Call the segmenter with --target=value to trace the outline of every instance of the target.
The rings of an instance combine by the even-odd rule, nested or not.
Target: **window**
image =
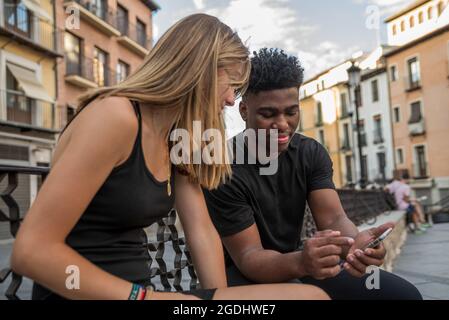
[[[117,23],[118,29],[122,35],[128,35],[128,28],[129,24],[128,15],[128,10],[120,5],[119,3],[117,6]]]
[[[415,146],[414,151],[415,149],[415,162],[414,169],[415,177],[420,178],[427,177],[427,171],[426,152],[424,144],[419,146]]]
[[[137,33],[137,42],[142,46],[146,48],[147,44],[146,25],[146,24],[141,21],[138,18],[137,21],[136,29]]]
[[[378,102],[379,100],[378,82],[378,80],[374,80],[371,82],[372,96],[372,101],[374,102]]]
[[[75,115],[76,114],[76,110],[75,108],[71,106],[67,106],[66,111],[66,117],[67,123],[71,121]]]
[[[317,117],[316,124],[317,126],[321,126],[323,123],[322,107],[322,103],[320,102],[318,102],[317,105]]]
[[[397,25],[393,25],[392,31],[393,35],[396,35],[397,33]]]
[[[347,183],[351,183],[353,182],[352,173],[352,156],[348,155],[345,157],[346,167],[346,177]]]
[[[5,12],[4,13],[5,21],[9,29],[12,29],[17,32],[27,36],[27,37],[31,37],[31,13],[24,4],[19,1],[15,0],[5,0],[4,7]]]
[[[382,143],[383,141],[382,122],[381,116],[379,115],[378,115],[374,117],[374,142],[375,144]]]
[[[408,61],[409,83],[409,89],[411,89],[419,87],[421,78],[420,77],[420,65],[417,57],[416,57],[409,60]]]
[[[438,4],[438,16],[440,16],[444,10],[444,5],[443,1],[440,1]]]
[[[129,73],[129,65],[126,63],[120,60],[119,60],[117,64],[116,75],[116,82],[119,83],[126,79],[128,77]]]
[[[365,146],[367,145],[366,136],[365,127],[365,123],[363,119],[361,120],[359,120],[360,139],[360,142],[361,146]]]
[[[81,39],[72,34],[68,32],[65,32],[64,39],[65,60],[66,64],[66,74],[70,75],[71,74],[81,75],[81,65],[82,67],[81,58]]]
[[[348,111],[347,98],[347,94],[345,93],[341,93],[340,97],[341,103],[341,116],[344,117],[348,116]]]
[[[424,15],[422,11],[420,12],[419,12],[418,16],[418,20],[419,24],[422,24],[424,20]]]
[[[99,87],[108,85],[109,81],[107,71],[108,70],[107,66],[107,62],[108,58],[107,53],[96,47],[95,46],[94,51],[93,67],[94,77],[94,82],[98,84]]]
[[[385,154],[384,152],[381,152],[377,153],[377,160],[378,168],[378,172],[382,179],[382,181],[385,181],[385,175],[386,159]]]
[[[394,121],[395,123],[399,123],[401,121],[400,118],[400,107],[395,107],[394,110]]]
[[[415,20],[414,16],[411,16],[409,20],[410,29],[411,28],[413,28],[415,24]]]
[[[324,147],[325,145],[325,139],[324,130],[319,130],[319,136],[320,142]]]
[[[93,0],[90,2],[91,10],[92,12],[99,17],[104,20],[106,20],[107,14],[107,0]]]
[[[411,104],[411,116],[409,120],[409,124],[413,124],[418,123],[422,120],[421,103],[422,102],[418,101]]]
[[[433,17],[433,7],[429,7],[427,11],[427,15],[429,20],[431,20]]]
[[[404,153],[402,148],[398,148],[397,150],[396,148],[396,154],[397,156],[396,160],[398,165],[403,164],[404,164]]]
[[[362,177],[364,181],[367,181],[368,179],[368,164],[367,155],[363,155],[362,158]]]
[[[402,21],[400,25],[401,25],[401,32],[404,32],[405,30],[405,21]]]
[[[20,90],[18,81],[10,71],[9,68],[6,68],[6,82],[7,120],[17,122],[29,124],[33,123],[32,122],[32,115],[31,111],[33,102],[31,99],[26,98],[24,93]]]
[[[398,73],[397,66],[391,66],[390,69],[390,77],[392,82],[393,82],[397,81],[398,77]]]
[[[344,139],[343,142],[343,149],[350,149],[350,145],[349,128],[349,124],[345,123],[343,126]]]

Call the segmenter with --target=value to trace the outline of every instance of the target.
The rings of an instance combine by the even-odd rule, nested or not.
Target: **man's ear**
[[[241,101],[239,104],[239,110],[242,118],[246,123],[247,119],[247,113],[248,109],[247,108],[247,104],[245,102]]]

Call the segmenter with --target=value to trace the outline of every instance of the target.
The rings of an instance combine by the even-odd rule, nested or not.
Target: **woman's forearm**
[[[189,232],[186,232],[186,237],[192,257],[195,268],[202,288],[206,289],[227,287],[227,283],[225,271],[224,259],[222,243],[218,234],[212,223],[206,223],[190,231],[195,235],[189,235]]]
[[[14,271],[24,276],[28,277],[57,294],[69,299],[91,299],[114,300],[126,300],[129,296],[132,284],[126,281],[112,275],[104,271],[81,256],[75,251],[63,243],[37,243],[32,247],[26,247],[20,244],[14,248],[11,264]]]

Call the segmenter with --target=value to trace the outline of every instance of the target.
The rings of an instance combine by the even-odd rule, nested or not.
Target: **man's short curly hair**
[[[264,48],[255,53],[251,60],[252,68],[247,93],[252,93],[256,94],[262,91],[299,87],[303,83],[304,77],[304,70],[297,57],[288,55],[282,50],[271,48],[272,49]]]

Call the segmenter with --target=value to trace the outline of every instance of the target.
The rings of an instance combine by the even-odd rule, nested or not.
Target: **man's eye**
[[[267,118],[271,118],[275,115],[273,113],[269,112],[261,112],[263,113],[259,113],[263,116],[261,117]]]
[[[295,116],[299,113],[297,111],[293,111],[291,112],[287,112],[287,115],[290,116]]]

